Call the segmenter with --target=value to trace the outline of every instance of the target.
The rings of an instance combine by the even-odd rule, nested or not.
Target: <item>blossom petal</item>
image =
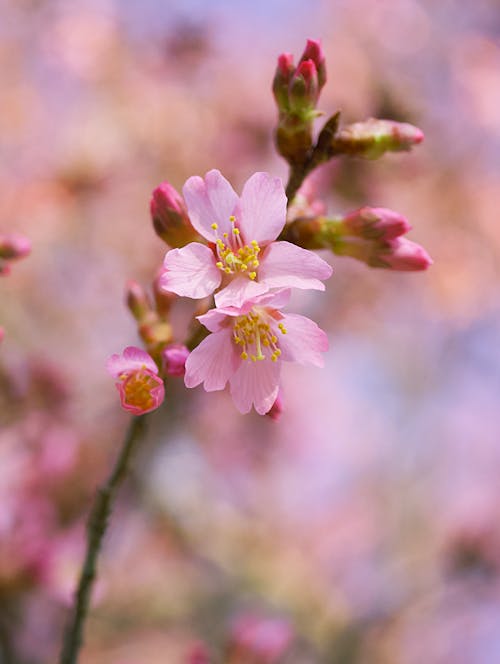
[[[166,253],[164,264],[164,269],[160,277],[160,287],[178,295],[198,299],[208,296],[219,286],[221,279],[221,271],[216,267],[213,251],[206,246],[199,243],[193,242],[180,249],[173,249]]]
[[[191,223],[196,230],[209,241],[213,242],[225,232],[231,233],[232,229],[229,217],[235,213],[235,209],[238,202],[238,197],[231,185],[222,175],[219,171],[214,169],[208,172],[204,179],[198,176],[189,177],[183,188],[183,193],[186,203]],[[212,227],[212,223],[218,223],[217,234]]]
[[[236,214],[244,240],[247,244],[255,239],[258,243],[266,244],[274,240],[280,233],[285,223],[287,200],[281,179],[262,172],[258,172],[251,176],[244,186]]]
[[[332,273],[332,267],[315,253],[285,241],[274,242],[267,247],[262,257],[258,273],[260,281],[271,287],[294,287],[304,289],[326,290],[322,280],[328,279]]]
[[[223,307],[232,306],[240,308],[244,302],[268,291],[269,287],[262,283],[254,281],[245,276],[241,276],[231,280],[227,286],[215,294],[215,303],[218,308]]]
[[[328,338],[325,332],[313,321],[306,317],[296,314],[285,314],[279,323],[283,324],[286,330],[286,334],[279,334],[279,346],[282,352],[281,359],[285,361],[297,362],[301,364],[310,364],[320,367],[324,367],[324,358],[322,354],[328,350]]]
[[[280,362],[272,362],[269,359],[255,362],[248,360],[242,361],[237,371],[230,379],[230,391],[236,407],[241,413],[249,412],[253,404],[257,412],[262,415],[268,412],[272,407],[277,397],[279,388]]]
[[[228,379],[236,370],[240,360],[237,355],[235,345],[232,341],[232,328],[228,327],[208,336],[192,351],[186,361],[185,385],[189,388],[194,387],[202,383],[206,391],[220,390],[224,388]]]
[[[130,346],[125,348],[122,355],[114,354],[107,359],[106,366],[107,370],[114,378],[118,378],[122,374],[141,369],[147,369],[153,373],[158,374],[158,368],[156,364],[149,354],[138,347]]]
[[[223,324],[227,321],[228,315],[237,316],[239,311],[229,312],[228,310],[212,309],[206,313],[196,317],[210,332],[217,332],[227,326]]]

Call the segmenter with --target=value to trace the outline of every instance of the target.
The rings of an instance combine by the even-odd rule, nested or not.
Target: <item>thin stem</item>
[[[87,617],[93,584],[96,576],[96,564],[108,523],[115,496],[127,473],[129,463],[136,446],[141,437],[145,427],[145,416],[132,417],[121,450],[110,475],[105,484],[99,488],[88,522],[87,531],[87,549],[75,597],[75,603],[72,615],[65,633],[64,643],[59,664],[76,664],[79,652],[83,642],[83,628]]]

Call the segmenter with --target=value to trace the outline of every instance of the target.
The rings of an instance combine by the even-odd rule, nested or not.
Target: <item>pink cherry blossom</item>
[[[190,388],[202,383],[206,391],[222,390],[229,381],[232,398],[240,413],[248,413],[253,406],[260,415],[270,411],[278,396],[282,361],[295,362],[323,367],[322,353],[328,349],[327,336],[313,321],[301,315],[280,312],[289,300],[291,289],[280,289],[275,292],[256,296],[246,301],[240,307],[230,306],[211,310],[197,319],[212,333],[191,352],[186,362],[185,385]]]
[[[139,348],[131,346],[125,349],[122,355],[114,354],[107,360],[107,370],[117,380],[116,385],[120,395],[121,404],[124,409],[135,415],[142,415],[159,407],[164,398],[164,385],[162,380],[158,375],[158,367],[149,354]]]
[[[245,300],[267,292],[271,288],[291,287],[324,290],[323,281],[331,275],[332,268],[314,253],[285,241],[275,241],[285,224],[287,199],[281,180],[266,173],[254,173],[244,186],[241,198],[236,194],[230,184],[218,170],[212,170],[203,178],[195,176],[188,179],[183,189],[190,220],[196,231],[208,241],[209,245],[193,242],[181,248],[171,250],[166,255],[160,285],[164,290],[195,299],[206,297],[220,288],[215,297],[216,306],[241,306]]]

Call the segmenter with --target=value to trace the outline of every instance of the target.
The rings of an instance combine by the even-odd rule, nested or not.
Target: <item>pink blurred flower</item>
[[[281,388],[278,392],[277,396],[273,405],[269,411],[265,414],[268,416],[274,421],[278,421],[281,417],[282,413],[284,409],[284,403],[283,398],[282,391]]]
[[[162,380],[158,375],[158,367],[148,353],[136,347],[126,347],[122,355],[114,354],[107,360],[107,370],[114,378],[118,379],[116,386],[120,394],[121,403],[123,408],[135,415],[140,415],[154,410],[160,406],[164,398],[164,385]]]
[[[192,225],[212,246],[193,242],[180,249],[173,249],[166,254],[163,273],[160,278],[161,287],[176,294],[197,299],[206,297],[222,286],[221,290],[215,295],[216,306],[242,306],[245,300],[267,292],[270,288],[289,287],[324,290],[322,281],[331,275],[331,267],[314,253],[287,242],[274,242],[285,225],[287,200],[281,180],[266,173],[256,173],[245,183],[241,197],[237,196],[230,184],[217,170],[211,170],[204,178],[194,176],[188,179],[183,189]]]
[[[27,256],[31,253],[31,243],[26,237],[19,234],[11,233],[13,234],[0,234],[0,275],[7,276],[10,272],[10,261],[18,260]]]
[[[275,664],[287,651],[294,637],[293,629],[287,621],[279,618],[264,618],[252,615],[244,615],[237,619],[233,625],[231,632],[230,657],[231,662],[245,661],[250,660],[256,664]]]
[[[185,365],[189,352],[188,348],[182,344],[171,344],[163,350],[162,354],[165,370],[167,375],[178,376],[183,376],[185,373]]]
[[[241,307],[231,306],[211,310],[197,319],[212,333],[191,352],[186,362],[185,383],[187,387],[194,387],[202,383],[206,391],[222,390],[229,380],[232,398],[240,413],[248,413],[253,405],[259,414],[265,414],[272,408],[278,396],[281,366],[282,360],[323,367],[322,353],[328,349],[327,335],[310,319],[296,314],[283,314],[280,310],[289,301],[290,289],[281,289],[276,292],[256,296],[248,300]]]

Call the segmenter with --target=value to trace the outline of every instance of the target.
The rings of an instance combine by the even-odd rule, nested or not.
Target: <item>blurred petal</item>
[[[259,414],[263,415],[271,409],[277,397],[279,388],[280,368],[280,363],[267,360],[254,362],[250,360],[241,361],[240,367],[230,379],[230,389],[233,400],[238,410],[242,413],[250,412],[253,404]]]
[[[190,354],[186,362],[185,385],[189,388],[194,387],[202,383],[206,392],[224,389],[227,381],[236,369],[239,361],[232,338],[232,328],[227,328],[211,334],[200,343]]]
[[[240,276],[232,279],[229,284],[215,295],[215,303],[217,307],[226,307],[228,306],[241,307],[244,302],[268,291],[268,286],[260,282],[253,281],[246,276]]]
[[[322,280],[328,279],[332,273],[332,268],[314,252],[307,250],[285,241],[275,242],[268,246],[263,255],[259,269],[259,280],[270,287],[294,287],[304,289],[326,290]]]
[[[119,377],[121,374],[145,368],[156,374],[158,373],[158,368],[156,364],[149,354],[143,350],[134,346],[130,346],[125,348],[122,355],[114,354],[107,360],[106,367],[108,372],[115,378]]]
[[[172,249],[165,255],[164,268],[159,281],[161,288],[178,295],[198,299],[208,296],[219,286],[221,279],[221,271],[216,267],[213,251],[206,246],[199,243],[191,243],[180,249]]]
[[[297,362],[301,364],[310,364],[320,367],[324,367],[324,358],[322,354],[328,350],[328,338],[325,332],[318,327],[315,322],[306,317],[296,314],[285,314],[279,323],[283,324],[286,330],[286,334],[279,334],[279,346],[282,352],[281,359],[285,361]]]
[[[231,233],[232,229],[229,217],[234,214],[238,198],[231,185],[222,175],[219,171],[214,169],[208,172],[203,180],[200,176],[189,177],[183,188],[183,194],[186,202],[191,223],[196,230],[204,237],[214,243],[217,237],[221,237],[224,232]],[[218,223],[217,234],[212,227],[212,223]]]
[[[253,240],[265,244],[274,240],[280,233],[285,223],[287,200],[281,179],[262,172],[258,172],[251,176],[244,186],[238,209],[237,216],[243,237],[247,244]]]

